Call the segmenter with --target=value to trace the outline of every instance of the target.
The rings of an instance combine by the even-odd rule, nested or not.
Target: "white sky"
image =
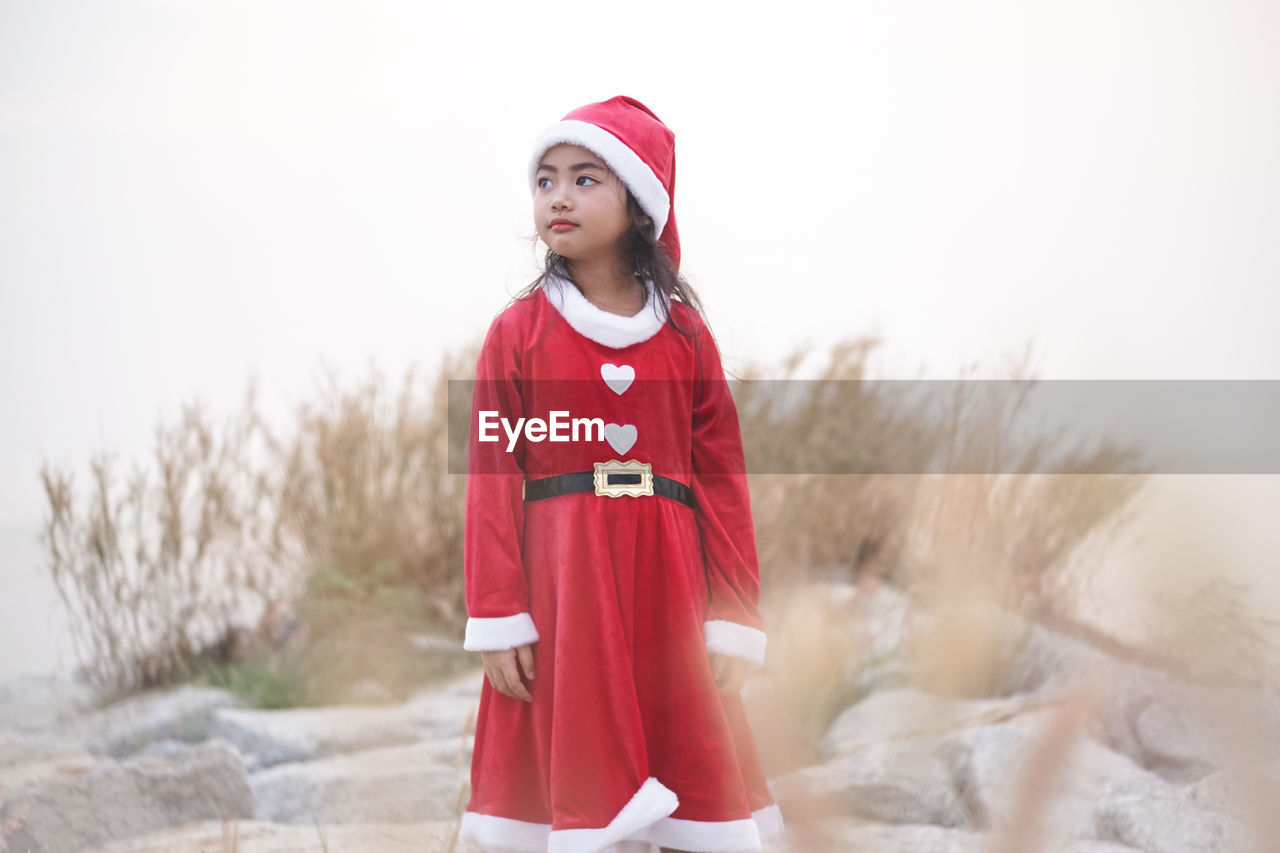
[[[42,458],[82,472],[100,447],[134,458],[146,452],[157,418],[173,419],[181,402],[198,398],[219,413],[236,409],[250,371],[262,377],[264,406],[283,412],[313,396],[322,359],[354,379],[372,359],[393,377],[480,336],[494,314],[535,272],[525,168],[531,138],[574,106],[623,92],[643,100],[677,132],[677,208],[686,272],[704,297],[730,367],[746,358],[774,360],[797,344],[877,332],[886,339],[879,376],[958,376],[968,364],[991,376],[1027,346],[1043,378],[1280,378],[1280,49],[1280,5],[1269,0],[1032,2],[691,3],[576,3],[0,2],[0,392],[0,521],[35,522],[45,511],[36,471]]]
[[[0,424],[1,672],[47,668],[67,654],[48,582],[35,573],[32,530],[45,511],[37,474],[41,459],[75,470],[83,487],[93,451],[141,459],[157,422],[195,398],[220,415],[236,410],[249,373],[262,377],[262,405],[279,417],[315,394],[322,359],[353,380],[372,361],[394,378],[480,336],[494,314],[535,272],[526,163],[533,136],[573,107],[624,92],[645,102],[677,132],[677,206],[685,271],[705,298],[728,365],[775,360],[798,344],[878,332],[887,342],[875,367],[882,377],[996,375],[1026,347],[1041,378],[1280,378],[1280,3],[1242,0],[702,3],[88,2],[0,0]],[[1274,578],[1280,478],[1165,478],[1171,500],[1153,502],[1156,525],[1211,541],[1210,519],[1248,554],[1214,546],[1207,564],[1228,560]],[[1113,551],[1119,581],[1140,584],[1142,559],[1130,545]],[[1269,609],[1280,615],[1280,584],[1271,584]],[[1165,547],[1186,552],[1186,540],[1164,536]]]

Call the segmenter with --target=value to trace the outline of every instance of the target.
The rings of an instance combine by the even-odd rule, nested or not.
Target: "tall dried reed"
[[[256,415],[250,393],[242,415],[216,430],[193,405],[176,427],[158,429],[153,473],[140,466],[120,495],[105,457],[92,462],[94,493],[83,508],[75,506],[69,474],[42,472],[51,508],[44,541],[92,679],[104,688],[125,689],[181,677],[194,657],[213,646],[230,653],[254,604],[273,624],[259,624],[249,638],[279,637],[278,623],[301,620],[315,660],[354,674],[398,659],[390,632],[413,624],[451,635],[465,622],[460,565],[465,478],[448,472],[448,441],[466,433],[460,406],[447,406],[447,377],[470,376],[475,347],[445,361],[432,387],[408,370],[394,396],[377,370],[349,389],[327,372],[318,402],[299,405],[293,426],[277,435]],[[1131,494],[1137,478],[1000,475],[935,476],[876,473],[940,460],[941,469],[984,462],[993,470],[1032,470],[1052,448],[1042,441],[1014,458],[1008,418],[1018,400],[968,411],[970,385],[957,385],[950,418],[938,418],[864,380],[875,339],[856,339],[831,348],[824,370],[814,380],[794,380],[803,352],[774,369],[749,365],[745,378],[776,377],[735,386],[749,467],[751,482],[764,589],[774,599],[823,572],[850,579],[865,571],[911,585],[924,574],[978,561],[1008,574],[1031,599],[1054,600],[1053,575],[1084,540],[1114,519]],[[1118,450],[1066,455],[1063,471],[1106,472],[1126,461]],[[820,707],[832,708],[845,700],[834,696]]]
[[[84,506],[77,503],[71,474],[43,465],[41,475],[50,510],[41,534],[51,576],[70,615],[69,624],[84,674],[104,695],[162,683],[186,675],[191,661],[201,650],[227,640],[229,630],[254,603],[287,598],[295,567],[283,563],[273,540],[275,519],[270,497],[253,457],[259,424],[251,384],[242,411],[220,429],[212,427],[197,404],[185,407],[177,423],[157,426],[151,467],[136,463],[121,489],[112,456],[100,452],[89,465],[93,483]]]
[[[393,400],[388,400],[385,377],[375,370],[352,390],[341,388],[331,371],[326,371],[321,403],[299,406],[296,433],[288,442],[271,442],[280,465],[271,482],[281,531],[303,547],[314,585],[337,587],[370,597],[389,584],[412,583],[432,593],[431,604],[440,625],[451,630],[466,620],[460,604],[463,479],[448,472],[447,377],[468,370],[475,354],[467,353],[447,359],[430,393],[424,394],[415,369],[408,369]]]
[[[72,474],[44,465],[40,471],[50,509],[41,534],[49,572],[65,605],[82,672],[104,697],[189,677],[200,659],[229,660],[270,649],[291,635],[301,636],[317,675],[322,667],[349,675],[378,673],[370,661],[397,664],[406,655],[385,653],[391,631],[407,626],[449,632],[462,622],[460,571],[463,483],[446,469],[446,379],[475,357],[466,353],[445,362],[434,385],[424,385],[410,369],[394,399],[388,400],[383,377],[375,371],[353,390],[344,390],[327,370],[319,402],[299,405],[294,429],[276,432],[260,416],[252,383],[239,413],[215,426],[196,403],[185,407],[177,423],[158,426],[151,463],[138,462],[121,485],[112,456],[100,452],[90,463],[91,490],[79,501]],[[301,693],[319,701],[323,678],[305,685]]]

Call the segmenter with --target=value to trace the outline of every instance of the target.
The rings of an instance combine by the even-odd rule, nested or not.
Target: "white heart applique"
[[[629,424],[622,425],[611,423],[604,425],[604,435],[606,440],[615,451],[621,455],[626,453],[636,442],[638,434],[637,426]]]
[[[616,394],[621,395],[629,388],[635,377],[635,369],[629,365],[615,365],[611,363],[601,364],[600,373],[606,383]]]

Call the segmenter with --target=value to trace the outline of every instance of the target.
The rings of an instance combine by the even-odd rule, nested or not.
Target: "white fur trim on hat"
[[[490,651],[510,649],[538,642],[539,638],[534,622],[527,611],[506,617],[488,618],[470,617],[466,623],[463,649],[469,651]]]
[[[636,198],[642,208],[654,221],[654,237],[661,237],[666,224],[671,206],[670,198],[662,182],[649,166],[624,142],[603,128],[580,120],[563,120],[551,126],[536,139],[529,169],[531,189],[537,191],[537,169],[543,154],[554,145],[564,143],[576,144],[591,151],[602,159],[618,176]]]
[[[543,287],[549,301],[574,329],[586,337],[610,348],[619,349],[648,340],[662,329],[665,319],[658,310],[656,289],[651,281],[646,281],[647,295],[646,303],[639,313],[629,317],[605,311],[592,303],[584,296],[575,284],[551,272],[544,278]]]
[[[754,628],[725,620],[712,620],[704,622],[704,631],[706,648],[711,651],[746,660],[761,668],[764,664],[767,636],[764,632]]]

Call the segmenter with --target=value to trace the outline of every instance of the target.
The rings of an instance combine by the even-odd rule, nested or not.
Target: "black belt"
[[[591,493],[604,494],[596,488],[594,471],[570,473],[524,481],[524,501],[539,500],[577,493]],[[651,475],[652,493],[680,502],[692,508],[695,504],[692,490],[686,485],[676,480],[659,475]],[[609,486],[641,485],[642,480],[641,473],[608,473],[604,475]]]

